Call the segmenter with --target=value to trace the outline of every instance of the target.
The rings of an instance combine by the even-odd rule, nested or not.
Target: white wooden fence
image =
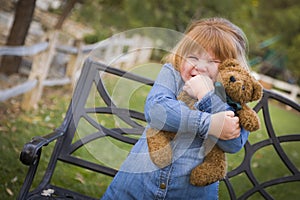
[[[253,73],[254,77],[261,82],[263,86],[267,89],[269,89],[292,100],[299,103],[300,89],[298,85],[288,83],[265,75],[256,73]]]
[[[51,86],[68,84],[75,85],[76,80],[79,76],[81,66],[85,57],[93,50],[93,56],[105,63],[118,67],[126,68],[128,66],[149,61],[152,53],[152,41],[148,38],[143,37],[136,35],[130,38],[127,38],[121,35],[117,37],[113,37],[98,43],[90,45],[82,45],[82,43],[78,43],[77,46],[62,46],[58,45],[59,32],[56,31],[48,33],[46,37],[49,41],[26,47],[25,46],[11,47],[4,46],[0,47],[0,56],[6,55],[27,56],[33,56],[33,61],[28,79],[27,81],[8,89],[0,90],[0,101],[4,101],[8,99],[19,95],[24,94],[22,102],[22,109],[27,110],[36,106],[42,95],[43,87],[46,86]],[[66,68],[65,77],[60,79],[47,79],[47,77],[53,57],[58,52],[67,54],[70,58]],[[150,47],[145,49],[145,48],[141,50],[142,47]]]

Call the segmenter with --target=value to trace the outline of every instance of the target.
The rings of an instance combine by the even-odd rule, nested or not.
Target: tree
[[[35,7],[36,0],[19,0],[17,3],[14,17],[14,21],[11,30],[10,28],[10,33],[6,43],[7,46],[19,46],[24,45],[27,34],[32,20]],[[13,56],[3,56],[1,64],[0,71],[8,75],[15,73],[17,73],[21,63],[22,59],[21,57]]]
[[[288,69],[292,75],[294,80],[284,80],[286,81],[290,81],[294,83],[298,82],[299,85],[300,81],[299,59],[300,55],[300,26],[299,22],[300,4],[298,0],[290,0],[286,1],[282,0],[273,0],[271,4],[266,0],[261,0],[257,2],[259,3],[258,8],[257,16],[254,23],[258,24],[256,31],[258,35],[264,36],[263,40],[271,38],[275,36],[279,36],[280,38],[277,42],[268,47],[271,50],[276,52],[281,55],[285,56],[287,58],[285,62],[281,65],[281,70],[285,70]],[[278,78],[281,78],[282,73]]]
[[[67,2],[64,7],[62,13],[55,26],[55,29],[61,29],[61,28],[63,24],[63,23],[68,16],[72,10],[74,6],[77,1],[78,0],[71,0],[67,1]]]

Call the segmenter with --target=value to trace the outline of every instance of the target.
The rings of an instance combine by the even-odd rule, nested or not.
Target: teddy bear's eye
[[[230,76],[230,82],[235,82],[236,80],[234,76]]]
[[[243,90],[245,90],[245,86],[243,84],[242,89]]]

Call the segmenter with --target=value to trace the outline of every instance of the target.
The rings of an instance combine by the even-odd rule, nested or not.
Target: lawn
[[[34,136],[46,134],[50,132],[61,123],[70,100],[72,91],[68,87],[60,88],[49,88],[44,91],[44,96],[40,104],[39,109],[26,112],[20,110],[20,97],[8,101],[4,103],[0,103],[0,145],[1,149],[0,170],[0,187],[1,195],[0,199],[16,199],[17,196],[27,171],[27,167],[20,163],[19,158],[20,153],[24,144]],[[52,181],[60,185],[65,185],[77,191],[97,197],[101,196],[112,179],[100,175],[96,175],[90,171],[73,167],[67,167],[59,162],[58,172]],[[254,174],[259,177],[259,181],[266,181],[289,173],[271,147],[266,147],[256,153],[252,161],[252,166],[254,170]],[[270,110],[274,128],[279,135],[288,134],[295,134],[300,132],[299,126],[300,122],[299,113],[289,110],[275,102],[272,102]],[[269,189],[276,199],[293,199],[298,198],[300,183],[296,182],[283,185],[279,185]],[[118,166],[125,156],[120,156],[118,161],[109,154],[104,152],[106,156],[99,158],[94,156],[97,150],[101,152],[99,148],[93,148],[106,145],[100,143],[78,153],[78,156],[88,157],[92,160],[97,160],[110,159],[111,164]],[[296,165],[299,170],[300,166],[300,149],[299,142],[287,143],[283,147],[291,159]],[[246,181],[244,176],[236,177],[233,183],[237,186],[239,194],[252,185]],[[228,156],[229,169],[232,169],[238,165],[243,157],[243,150],[237,154]],[[50,155],[53,145],[50,145],[45,148],[41,162],[41,170],[38,171],[38,178],[42,177],[42,172]],[[249,139],[250,143],[266,138],[266,131],[264,127],[260,130],[251,134]],[[124,150],[124,155],[128,152],[129,147],[112,140],[116,147],[117,146]],[[221,199],[228,199],[222,184],[220,190]],[[137,104],[138,109],[142,109],[143,101],[135,102],[130,99],[129,104]],[[133,93],[132,96],[139,96],[139,91],[137,94]],[[261,199],[258,194],[254,199]],[[105,148],[109,153],[113,150]],[[103,117],[102,122],[107,123]],[[39,178],[34,184],[38,184]],[[120,85],[125,85],[122,83],[116,83]],[[135,91],[142,90],[134,88]],[[83,131],[87,132],[90,130],[86,129]]]
[[[257,178],[260,183],[284,176],[290,175],[291,173],[280,159],[273,146],[267,146],[257,151],[253,156],[251,162],[251,166],[253,173]],[[269,109],[274,130],[277,136],[289,134],[300,134],[300,129],[299,125],[300,121],[300,116],[299,112],[292,111],[281,104],[271,100]],[[298,199],[300,192],[298,188],[300,187],[300,182],[292,182],[294,183],[281,184],[270,187],[266,190],[276,199]],[[290,159],[299,170],[300,168],[300,149],[299,142],[291,142],[287,143],[282,143],[282,147]],[[245,174],[241,174],[233,179],[233,184],[236,189],[237,194],[241,194],[252,187]],[[238,153],[233,155],[227,155],[228,159],[228,170],[232,169],[238,166],[242,160],[244,155],[244,149]],[[266,128],[263,126],[259,131],[251,133],[248,141],[252,144],[262,140],[268,139]],[[228,199],[222,182],[220,189],[220,199]],[[264,199],[258,194],[250,198],[254,200]],[[262,123],[263,116],[261,112],[259,114]]]

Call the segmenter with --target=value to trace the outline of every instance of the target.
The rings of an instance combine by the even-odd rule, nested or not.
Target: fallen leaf
[[[18,177],[16,175],[12,180],[11,178],[11,183],[13,183],[17,181],[18,179]]]
[[[13,193],[11,189],[7,188],[6,187],[6,192],[11,196],[13,196]]]
[[[77,173],[76,174],[75,180],[77,180],[81,183],[84,184],[85,183],[84,178],[81,174]]]
[[[43,196],[50,197],[55,191],[52,189],[45,189],[47,190],[43,190],[41,194]]]

